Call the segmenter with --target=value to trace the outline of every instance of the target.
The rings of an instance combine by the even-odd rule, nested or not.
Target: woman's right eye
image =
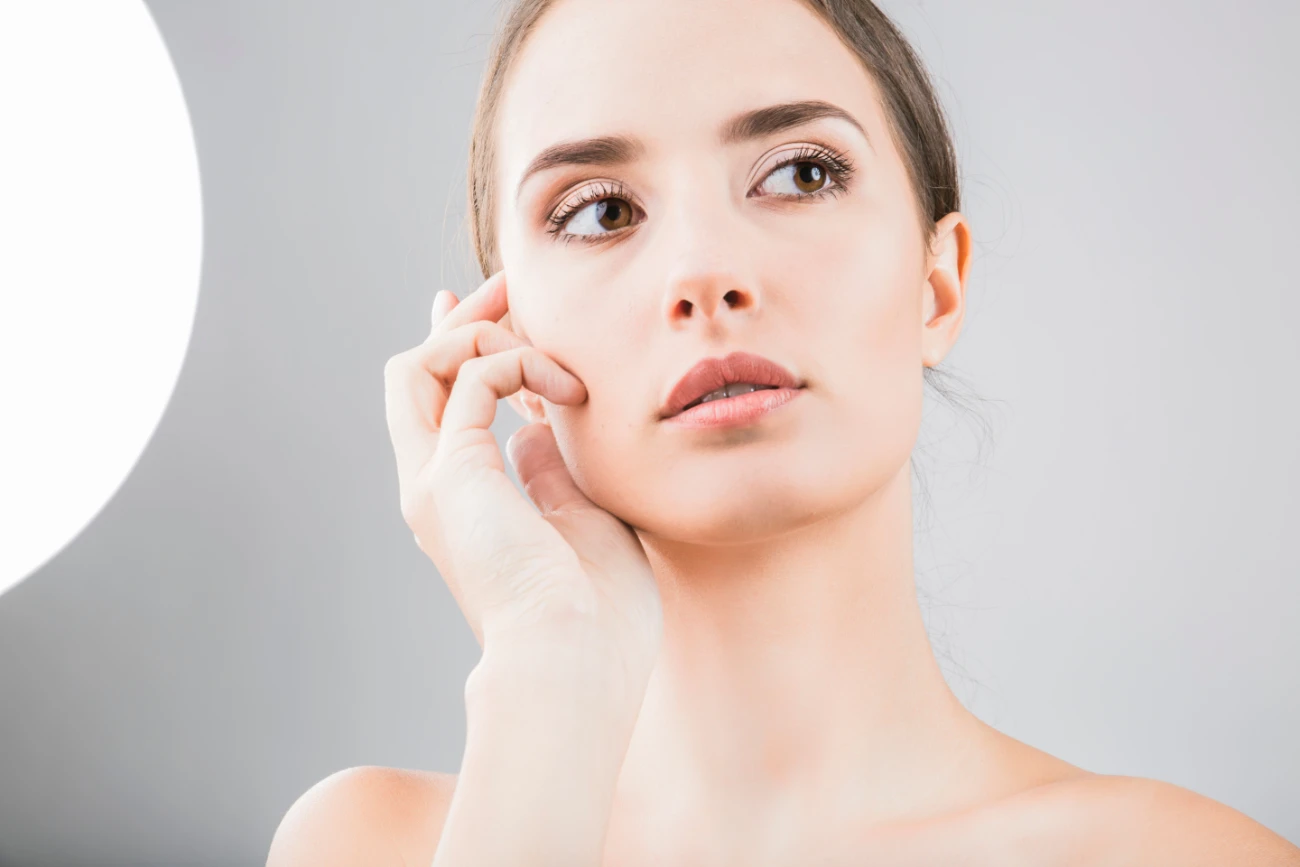
[[[578,238],[593,242],[631,225],[635,216],[636,208],[622,183],[606,181],[583,190],[574,201],[565,201],[548,219],[548,232],[559,237],[566,242]]]

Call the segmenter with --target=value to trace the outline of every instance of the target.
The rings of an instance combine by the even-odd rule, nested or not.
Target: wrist
[[[594,711],[604,708],[615,714],[630,714],[634,718],[640,707],[654,659],[638,659],[628,654],[617,641],[592,628],[576,626],[562,631],[494,634],[486,638],[482,657],[472,670],[465,685],[467,708],[505,703],[513,706],[552,702],[580,702]]]

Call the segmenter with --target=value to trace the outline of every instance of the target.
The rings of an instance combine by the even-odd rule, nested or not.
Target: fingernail
[[[439,317],[444,314],[449,307],[452,293],[448,290],[439,290],[435,297],[434,306],[434,315]]]

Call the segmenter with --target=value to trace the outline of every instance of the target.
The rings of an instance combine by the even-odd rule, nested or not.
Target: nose
[[[713,255],[681,257],[668,275],[663,310],[669,326],[680,328],[704,326],[711,329],[722,328],[727,320],[738,316],[753,317],[759,308],[759,292],[755,279],[735,265],[740,260],[735,254],[723,257],[715,248]]]
[[[682,326],[698,320],[712,326],[721,325],[723,320],[735,312],[752,314],[758,307],[758,294],[748,281],[742,280],[733,269],[715,263],[676,270],[669,278],[665,307],[665,315],[671,325]]]
[[[663,312],[670,326],[677,328],[692,326],[713,329],[725,326],[725,321],[737,315],[753,316],[760,308],[760,294],[749,264],[754,257],[745,253],[745,227],[742,220],[728,210],[729,204],[721,199],[710,206],[701,202],[701,196],[697,193],[690,207],[681,208],[673,216],[676,224],[669,244],[677,248],[670,253],[671,264],[666,279]]]

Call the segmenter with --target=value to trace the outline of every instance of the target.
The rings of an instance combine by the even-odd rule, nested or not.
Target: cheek
[[[561,447],[571,458],[586,457],[606,449],[626,451],[628,433],[616,429],[644,423],[653,409],[653,394],[647,391],[647,380],[652,374],[642,347],[646,338],[644,317],[629,305],[610,302],[617,296],[613,287],[574,278],[574,267],[540,262],[537,266],[508,273],[511,313],[516,332],[584,382],[589,400],[578,406],[551,404],[547,410]]]
[[[505,233],[501,246],[503,267],[506,273],[508,301],[513,330],[572,370],[571,353],[581,345],[579,326],[585,318],[572,276],[533,242],[523,243],[511,233]]]
[[[923,282],[919,241],[907,235],[895,232],[863,247],[871,277],[860,314],[855,342],[859,352],[859,380],[867,383],[854,404],[864,426],[873,431],[882,456],[891,466],[911,453],[921,421],[923,389],[921,354],[921,287]]]
[[[805,237],[798,251],[786,248],[784,257],[769,259],[771,273],[780,273],[777,284],[794,296],[786,305],[793,317],[793,333],[804,335],[806,362],[821,370],[823,378],[843,383],[845,374],[861,388],[867,372],[871,372],[870,383],[889,378],[899,369],[920,364],[921,287],[924,280],[921,267],[922,240],[907,222],[896,214],[855,213],[845,219],[825,224],[815,239]]]
[[[863,432],[892,460],[897,450],[908,451],[921,415],[921,301],[923,240],[910,222],[894,213],[866,214],[827,227],[801,260],[804,266],[787,274],[788,285],[800,287],[800,300],[791,306],[799,319],[797,333],[804,335],[803,359],[812,366],[834,418],[827,421],[830,427]]]

